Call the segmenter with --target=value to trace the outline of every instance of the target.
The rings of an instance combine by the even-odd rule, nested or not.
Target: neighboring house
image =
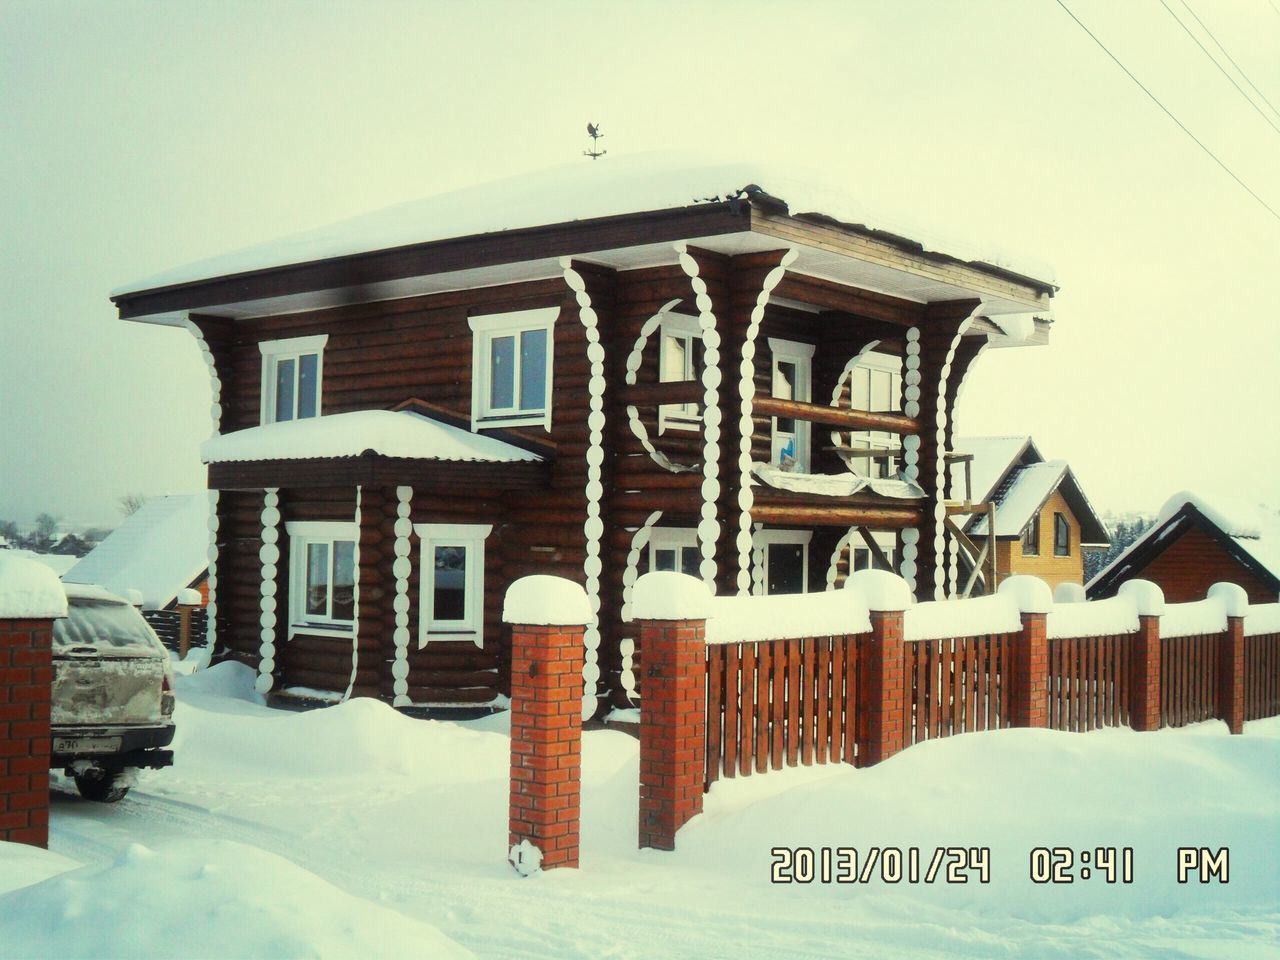
[[[215,436],[202,447],[210,485],[216,656],[250,663],[272,697],[370,695],[407,707],[495,707],[508,689],[508,634],[500,616],[506,586],[527,573],[557,574],[583,583],[598,614],[586,633],[584,712],[635,701],[639,682],[629,600],[636,577],[648,568],[685,570],[723,593],[822,591],[839,583],[864,546],[932,599],[954,587],[945,555],[946,450],[958,390],[983,347],[1047,343],[1053,285],[1044,271],[875,229],[845,200],[746,165],[697,167],[649,158],[609,159],[469,188],[168,272],[113,293],[121,318],[187,329],[205,356],[213,381]]]
[[[971,503],[993,503],[995,516],[995,566],[997,583],[1009,576],[1019,574],[1035,575],[1053,587],[1063,583],[1083,584],[1085,551],[1109,547],[1111,537],[1065,460],[1045,460],[1029,435],[955,438],[953,453],[969,460],[968,484]],[[969,518],[963,529],[979,546],[988,540],[989,527],[986,515]],[[951,464],[953,499],[962,500],[966,485],[964,460]],[[982,582],[985,593],[993,589]],[[961,577],[967,580],[968,568]]]
[[[179,593],[185,589],[198,590],[203,604],[208,600],[208,501],[204,494],[153,497],[121,523],[107,537],[61,576],[65,582],[97,584],[122,597],[140,596],[142,614],[166,643],[176,643]],[[192,619],[193,643],[204,643],[205,621],[203,609]]]
[[[1280,513],[1273,509],[1234,498],[1210,497],[1184,491],[1168,499],[1152,526],[1086,585],[1089,600],[1114,596],[1122,583],[1132,579],[1150,580],[1160,586],[1168,602],[1187,602],[1203,599],[1209,587],[1218,582],[1233,582],[1246,589],[1251,603],[1274,603],[1280,596]]]

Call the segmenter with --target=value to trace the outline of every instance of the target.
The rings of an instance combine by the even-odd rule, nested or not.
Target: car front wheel
[[[81,796],[90,801],[105,803],[115,803],[127,796],[130,786],[123,770],[114,771],[93,771],[89,773],[74,775],[75,782]]]

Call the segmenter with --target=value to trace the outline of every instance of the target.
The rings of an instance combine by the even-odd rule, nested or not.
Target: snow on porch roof
[[[857,184],[831,182],[828,176],[809,171],[776,169],[745,162],[712,162],[688,154],[644,153],[593,162],[564,164],[391,206],[343,221],[180,266],[112,290],[112,298],[182,284],[423,243],[605,217],[673,209],[762,193],[785,204],[791,216],[826,219],[863,232],[879,232],[922,247],[925,252],[1011,272],[1052,286],[1055,274],[1047,264],[1021,256],[1014,257],[990,244],[945,239],[898,216],[891,219],[875,215],[847,195]]]
[[[211,438],[201,445],[201,456],[203,463],[215,463],[272,460],[350,458],[370,453],[392,458],[500,463],[542,461],[538,455],[497,439],[477,434],[407,411],[366,410],[258,426]]]
[[[81,584],[95,584],[122,595],[131,589],[142,593],[144,609],[163,609],[208,568],[208,503],[204,494],[155,497],[145,502],[141,508],[128,517],[99,544],[63,575],[64,581]]]

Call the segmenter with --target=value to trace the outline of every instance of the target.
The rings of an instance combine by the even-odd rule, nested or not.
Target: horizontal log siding
[[[1245,720],[1254,720],[1280,715],[1280,634],[1269,634],[1245,637]]]
[[[730,778],[791,766],[854,761],[857,713],[858,665],[857,645],[864,634],[708,646],[706,673],[707,734],[705,786],[722,777]]]
[[[908,642],[904,646],[905,682],[910,692],[906,727],[908,745],[955,734],[998,729],[1010,726],[1010,685],[1012,681],[1011,651],[1018,638],[1017,634],[993,634],[981,636]]]
[[[1078,638],[1057,638],[1049,640],[1048,725],[1051,729],[1074,732],[1083,732],[1107,726],[1127,726],[1130,721],[1130,672],[1132,635]]]

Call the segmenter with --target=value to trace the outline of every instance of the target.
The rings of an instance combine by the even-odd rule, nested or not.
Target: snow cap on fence
[[[129,604],[135,607],[142,608],[144,601],[144,597],[142,591],[135,589],[127,589],[123,592],[123,596]]]
[[[1211,586],[1207,592],[1207,598],[1219,600],[1224,606],[1226,615],[1230,617],[1246,617],[1249,612],[1249,604],[1248,595],[1244,588],[1237,584],[1228,582],[1219,582]]]
[[[712,611],[712,595],[705,583],[697,578],[677,572],[664,571],[647,573],[639,578],[635,585],[632,598],[632,612],[635,619],[652,620],[702,620],[708,618]]]
[[[21,556],[11,555],[0,551],[0,618],[13,619],[36,619],[67,617],[67,599],[63,585],[49,567]]]
[[[1053,593],[1053,600],[1055,604],[1086,603],[1086,594],[1082,585],[1067,580],[1055,586]]]
[[[1136,605],[1137,613],[1141,616],[1162,616],[1165,610],[1165,601],[1163,592],[1159,586],[1149,581],[1137,579],[1127,581],[1120,586],[1117,595],[1125,598]]]
[[[503,621],[509,624],[583,626],[592,622],[592,612],[589,600],[583,586],[564,578],[546,575],[531,575],[516,580],[508,589],[505,595],[503,610]]]
[[[707,622],[705,639],[708,644],[751,642],[870,633],[871,625],[867,606],[859,594],[842,590],[814,593],[765,596],[717,596],[711,599],[711,615]]]
[[[1043,580],[1031,575],[1015,575],[1008,578],[998,585],[997,594],[1008,598],[1016,604],[1021,613],[1046,614],[1052,612],[1054,600],[1053,594]]]
[[[1280,603],[1250,605],[1248,616],[1245,621],[1245,635],[1250,636],[1276,634],[1280,634]]]
[[[845,580],[844,589],[856,592],[866,605],[867,609],[874,612],[903,611],[913,606],[915,601],[910,587],[903,578],[889,571],[874,569],[867,569],[854,572]]]
[[[200,606],[203,602],[202,597],[199,591],[191,588],[184,588],[178,592],[176,600],[178,605],[193,606]]]

